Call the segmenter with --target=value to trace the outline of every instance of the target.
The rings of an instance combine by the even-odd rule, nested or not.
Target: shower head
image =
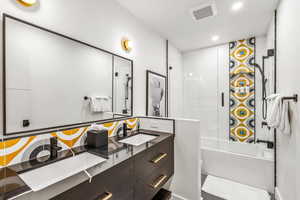
[[[128,81],[132,79],[133,78],[128,75],[130,74],[126,74],[127,78]]]

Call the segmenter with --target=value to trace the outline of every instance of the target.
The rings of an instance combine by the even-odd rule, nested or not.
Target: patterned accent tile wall
[[[230,68],[229,72],[230,80],[230,113],[229,111],[230,119],[230,140],[238,142],[242,142],[251,143],[255,141],[255,66],[254,68],[255,60],[255,48],[256,40],[253,36],[253,38],[235,41],[229,43],[230,53],[229,57],[230,63]]]
[[[84,145],[86,141],[86,132],[89,130],[90,126],[86,127],[78,128],[41,135],[25,137],[22,137],[15,139],[8,140],[0,143],[0,168],[31,160],[50,154],[50,137],[57,136],[59,144],[58,145],[65,149],[71,148]],[[122,130],[123,124],[125,122],[127,123],[128,127],[133,129],[133,130],[137,129],[140,119],[136,118],[129,119],[120,121],[116,121],[109,123],[99,124],[100,128],[107,130],[110,137],[115,136],[117,132]]]

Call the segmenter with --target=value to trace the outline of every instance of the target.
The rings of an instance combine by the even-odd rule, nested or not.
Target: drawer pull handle
[[[164,154],[161,154],[156,158],[150,161],[153,163],[156,164],[158,163],[167,156],[167,153],[162,153]]]
[[[156,179],[154,183],[150,185],[151,187],[155,189],[159,187],[161,184],[167,177],[166,175],[161,175],[160,177]]]
[[[112,193],[108,192],[105,192],[104,196],[105,195],[104,197],[99,199],[100,200],[107,200],[111,199],[112,195],[113,197]]]

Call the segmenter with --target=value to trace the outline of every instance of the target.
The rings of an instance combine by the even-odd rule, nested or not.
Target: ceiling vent
[[[203,19],[217,15],[217,12],[215,3],[211,3],[213,4],[207,4],[199,6],[190,10],[192,16],[195,21],[199,21],[199,20]]]

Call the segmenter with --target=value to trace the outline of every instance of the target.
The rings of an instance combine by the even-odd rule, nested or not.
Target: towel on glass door
[[[282,96],[278,94],[273,94],[266,98],[268,102],[269,106],[269,110],[267,118],[267,122],[269,127],[273,128],[277,128],[281,133],[286,134],[290,134],[291,131],[289,113],[289,102],[285,101],[282,101]]]
[[[282,115],[281,114],[282,108],[281,110],[282,104],[282,99],[280,94],[273,94],[266,98],[266,99],[268,102],[269,107],[269,111],[267,117],[267,122],[269,127],[274,128],[278,128],[281,120]]]
[[[111,111],[111,107],[110,98],[106,96],[93,96],[91,97],[90,98],[90,105],[91,111],[96,113],[97,112],[109,112]]]
[[[282,101],[281,112],[281,116],[280,123],[278,128],[282,133],[287,135],[291,133],[290,121],[289,114],[289,103],[288,101],[284,101],[283,103]]]

